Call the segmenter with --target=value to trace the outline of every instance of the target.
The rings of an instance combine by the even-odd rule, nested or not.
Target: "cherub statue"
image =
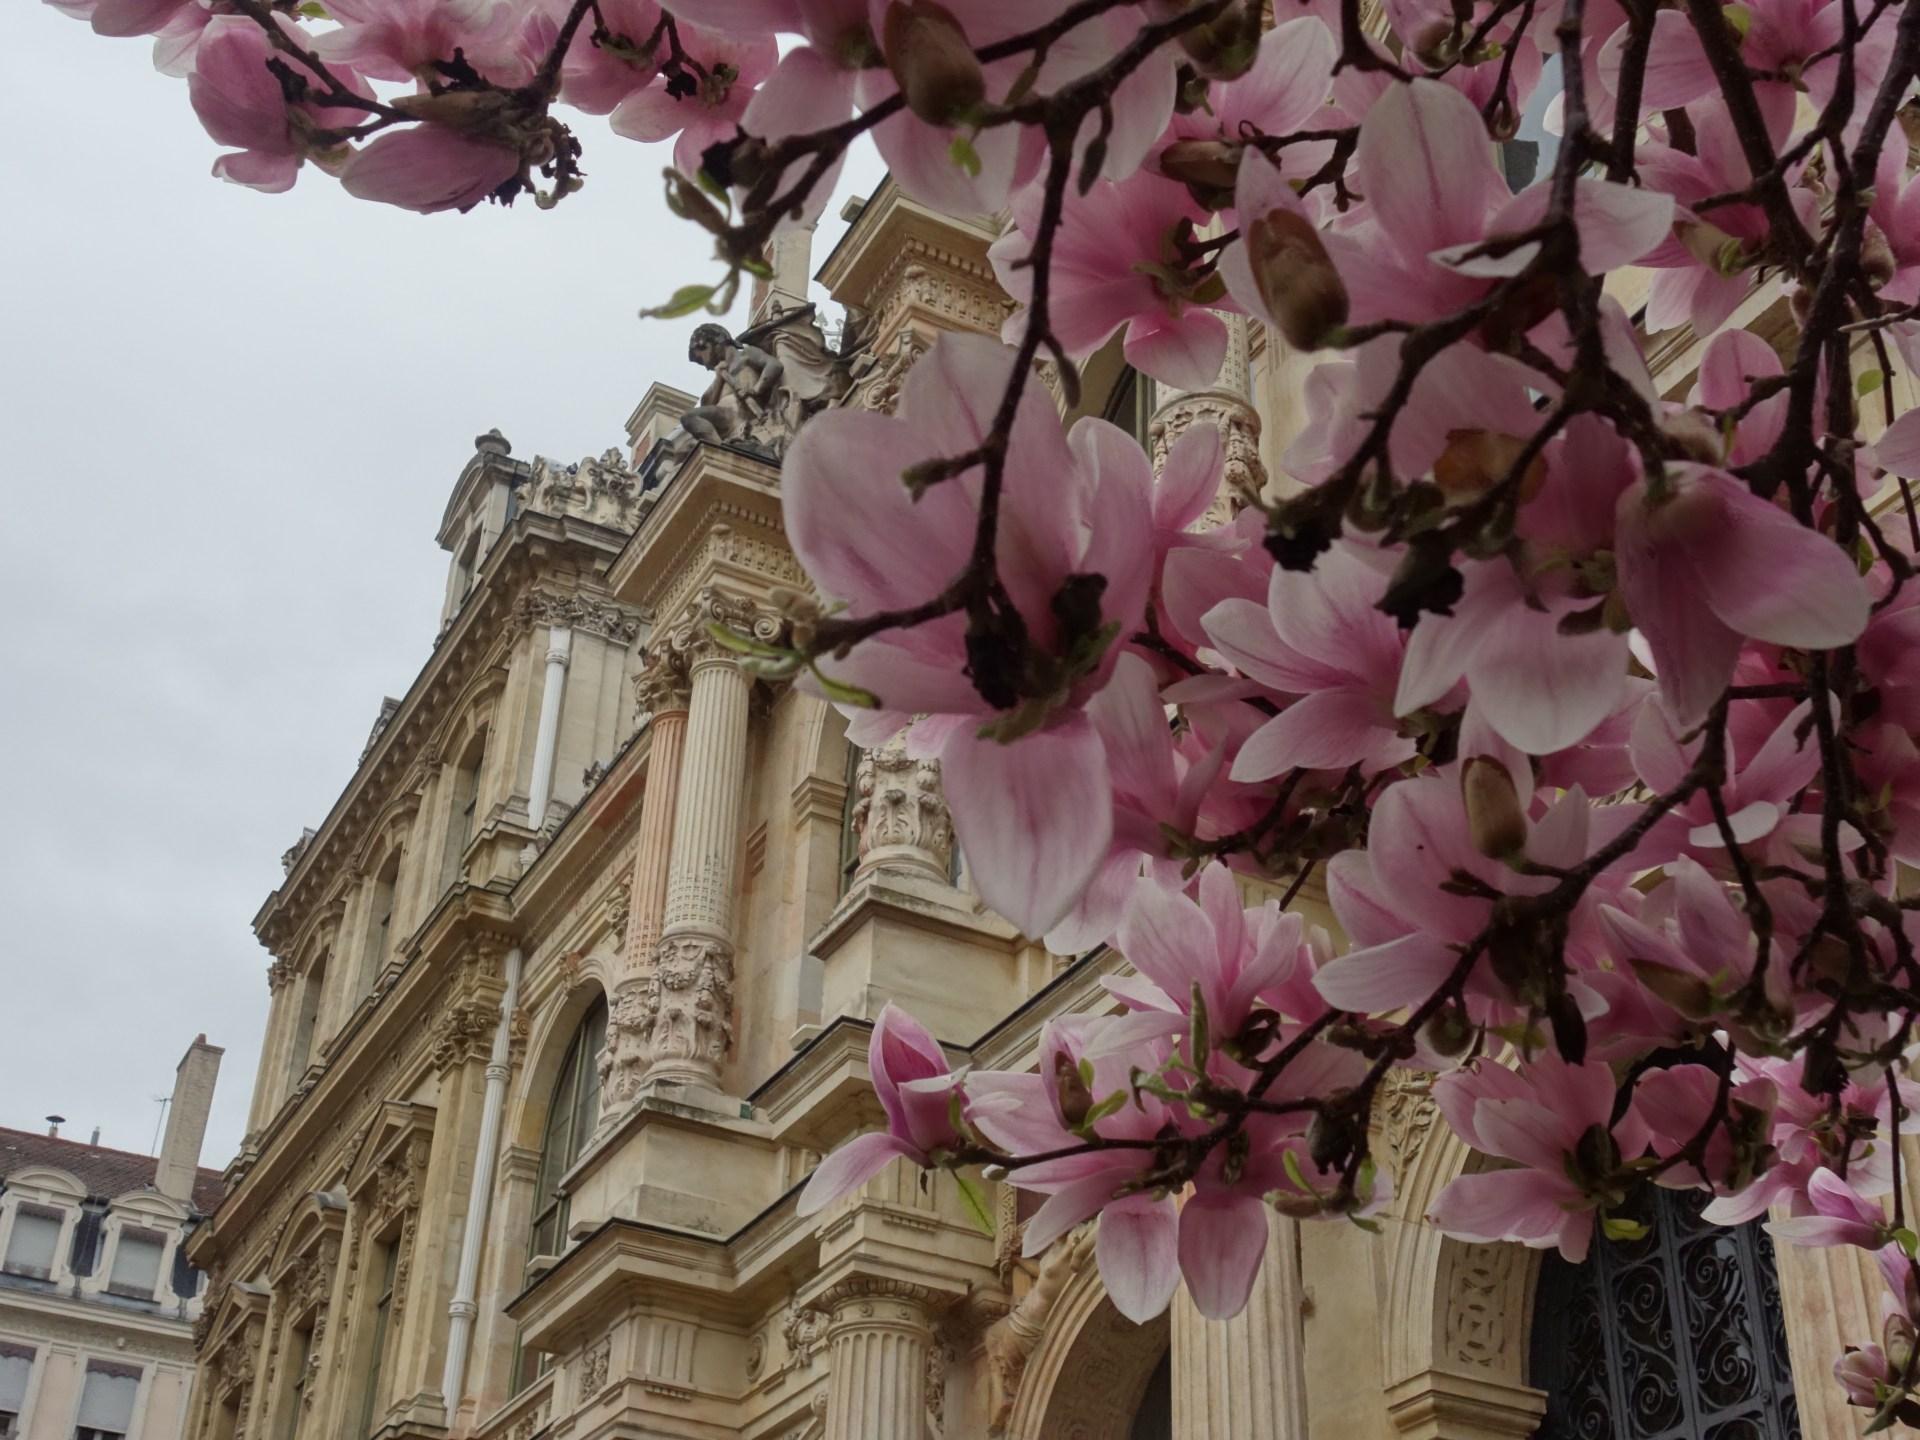
[[[698,404],[681,417],[678,430],[666,442],[669,457],[678,461],[698,443],[753,442],[755,425],[775,410],[785,367],[777,357],[755,345],[739,342],[724,326],[711,322],[698,325],[689,341],[689,358],[715,374]]]

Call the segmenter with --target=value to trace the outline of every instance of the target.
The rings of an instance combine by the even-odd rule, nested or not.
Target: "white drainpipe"
[[[523,960],[521,947],[510,948],[505,961],[505,990],[486,1068],[480,1131],[454,1291],[449,1307],[450,1323],[442,1390],[448,1426],[451,1430],[462,1396],[468,1350],[477,1310],[475,1298],[488,1211],[503,1121],[513,1017],[517,1007]]]
[[[571,648],[571,629],[555,626],[550,632],[535,749],[529,803],[529,821],[536,833],[544,827],[551,794],[561,705]]]

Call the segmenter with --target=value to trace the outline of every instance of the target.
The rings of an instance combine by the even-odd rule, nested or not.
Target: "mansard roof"
[[[91,1196],[110,1199],[153,1186],[159,1158],[0,1126],[0,1182],[31,1167],[47,1167],[66,1172],[80,1181]],[[192,1195],[194,1208],[202,1214],[211,1214],[225,1194],[221,1171],[199,1167]]]

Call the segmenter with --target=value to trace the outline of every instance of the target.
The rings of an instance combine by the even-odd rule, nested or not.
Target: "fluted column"
[[[1157,474],[1172,447],[1193,423],[1210,423],[1221,431],[1225,446],[1225,473],[1222,488],[1197,528],[1210,528],[1224,522],[1264,489],[1268,477],[1259,455],[1261,420],[1252,402],[1248,322],[1245,316],[1221,314],[1229,332],[1229,347],[1219,375],[1211,386],[1189,392],[1158,386],[1159,401],[1149,425],[1150,454]]]
[[[910,1283],[879,1279],[853,1279],[834,1287],[817,1305],[829,1313],[828,1337],[830,1372],[824,1440],[924,1440],[928,1428],[927,1372],[933,1334],[928,1291]]]
[[[707,631],[711,622],[753,632],[766,627],[767,618],[746,602],[711,591],[697,597],[688,620],[676,631],[672,645],[689,660],[690,696],[678,790],[674,806],[662,929],[638,1016],[647,1030],[645,1079],[716,1085],[732,1041],[734,923],[751,681],[734,652],[714,642]]]
[[[1297,1221],[1269,1214],[1270,1235],[1266,1257],[1245,1310],[1231,1321],[1207,1321],[1196,1311],[1183,1288],[1175,1297],[1172,1316],[1173,1440],[1242,1440],[1253,1435],[1278,1440],[1306,1440],[1305,1347]]]
[[[647,1067],[647,1042],[651,1032],[650,973],[663,928],[675,818],[689,713],[688,677],[684,657],[663,646],[652,648],[641,671],[634,678],[637,702],[650,716],[647,782],[642,794],[638,844],[632,874],[627,930],[610,1007],[603,1091],[602,1122],[610,1126],[637,1092]]]

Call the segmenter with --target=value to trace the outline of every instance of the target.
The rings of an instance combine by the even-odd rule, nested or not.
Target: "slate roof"
[[[109,1199],[152,1186],[158,1167],[158,1158],[0,1126],[0,1182],[16,1171],[35,1166],[46,1166],[64,1171],[78,1178],[91,1195]],[[220,1171],[200,1167],[193,1191],[193,1207],[202,1214],[211,1214],[225,1193]]]

